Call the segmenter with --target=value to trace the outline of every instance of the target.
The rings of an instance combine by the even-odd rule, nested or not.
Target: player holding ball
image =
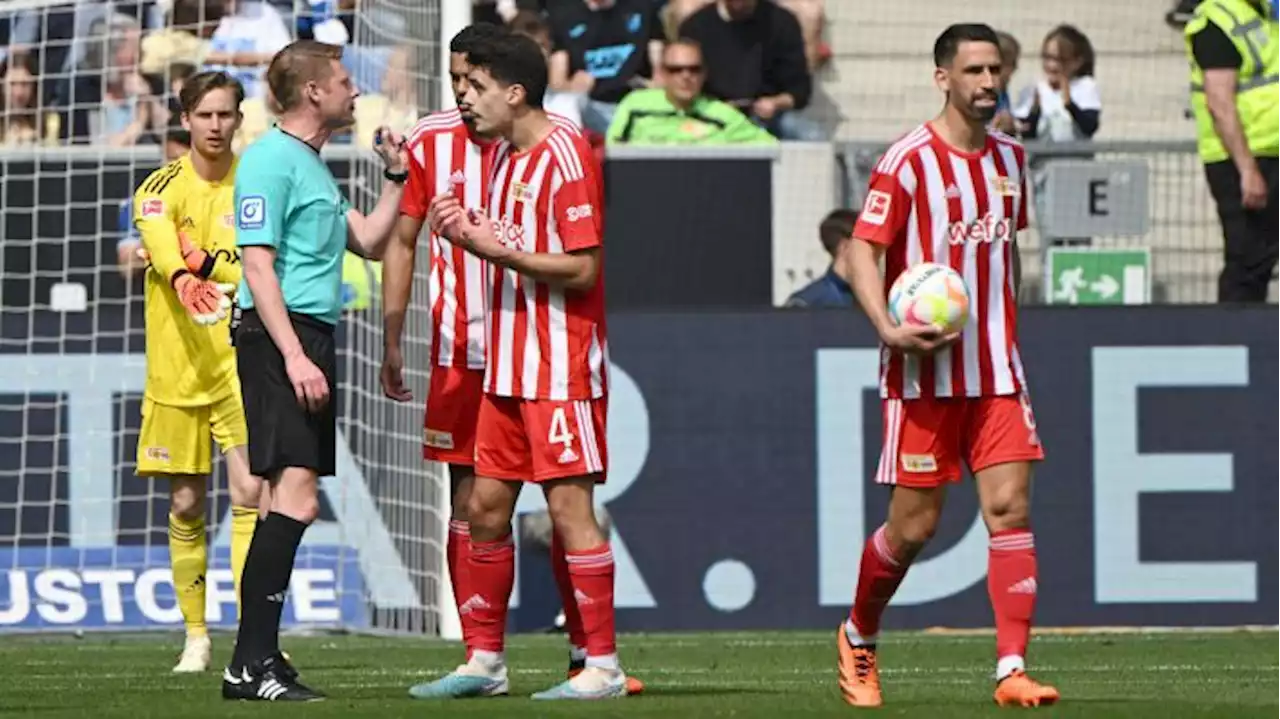
[[[986,130],[995,112],[1001,60],[996,33],[984,24],[961,24],[948,27],[934,43],[935,83],[947,99],[940,115],[905,135],[884,154],[871,177],[870,189],[853,234],[854,287],[858,299],[883,341],[880,387],[883,400],[884,443],[875,482],[892,487],[887,520],[864,544],[854,605],[838,633],[840,687],[847,704],[870,707],[883,704],[875,650],[881,615],[915,558],[936,529],[947,485],[960,481],[965,465],[974,476],[982,514],[990,533],[988,588],[996,621],[997,677],[994,699],[1001,706],[1034,706],[1056,702],[1059,692],[1030,678],[1023,670],[1037,590],[1037,562],[1029,518],[1031,464],[1044,458],[1030,404],[1016,337],[1016,302],[1019,268],[1015,233],[1028,225],[1025,149],[1012,138]],[[913,269],[924,262],[948,267],[964,279],[968,298],[955,297],[955,304],[968,305],[967,320],[948,326],[921,323],[914,313],[901,313],[903,323],[892,320],[884,289],[906,271],[947,281],[947,272]],[[878,268],[883,257],[885,278]]]

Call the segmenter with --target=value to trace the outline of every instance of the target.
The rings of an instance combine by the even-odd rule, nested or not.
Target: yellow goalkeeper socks
[[[231,511],[232,515],[230,561],[237,603],[237,616],[240,617],[241,605],[241,581],[246,560],[258,519],[258,508],[250,507],[232,506]]]
[[[170,513],[169,518],[169,546],[172,571],[177,601],[185,622],[188,635],[207,635],[206,621],[206,590],[207,556],[205,523],[203,517],[187,520]]]

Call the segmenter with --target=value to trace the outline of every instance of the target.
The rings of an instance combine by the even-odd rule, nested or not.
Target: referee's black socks
[[[239,668],[279,652],[278,637],[282,612],[297,549],[308,524],[272,511],[258,524],[246,558],[241,584],[241,614],[232,667]]]

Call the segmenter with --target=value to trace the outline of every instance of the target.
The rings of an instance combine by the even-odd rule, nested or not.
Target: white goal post
[[[0,631],[180,629],[181,625],[169,577],[166,534],[167,488],[133,476],[144,367],[140,277],[123,275],[116,265],[122,207],[142,179],[163,162],[158,146],[71,146],[52,140],[0,152]],[[402,406],[383,398],[378,377],[382,348],[379,266],[358,261],[366,279],[340,330],[338,476],[323,479],[322,519],[309,530],[299,553],[285,617],[287,625],[459,639],[460,631],[443,559],[449,504],[447,469],[421,460],[422,404],[426,392],[425,296],[417,287],[406,324],[406,370],[416,399]],[[471,21],[470,0],[361,0],[348,41],[350,65],[368,98],[392,101],[380,112],[398,129],[448,100],[447,38]],[[210,509],[209,623],[215,627],[234,627],[235,605],[226,555],[228,502],[224,473],[217,467]],[[334,143],[324,154],[356,206],[367,211],[375,200],[382,170],[367,148]],[[0,9],[0,14],[46,27],[54,15],[75,16],[77,5],[64,1],[23,0]],[[41,135],[60,108],[42,91],[34,103]],[[427,253],[418,253],[418,288],[425,290]],[[55,82],[72,74],[57,70],[42,81]],[[64,52],[85,41],[81,38],[62,41]]]

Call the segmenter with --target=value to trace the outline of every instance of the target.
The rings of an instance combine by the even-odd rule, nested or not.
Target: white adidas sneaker
[[[211,640],[208,635],[187,635],[183,651],[176,666],[172,669],[172,673],[197,673],[207,671],[211,663]]]

